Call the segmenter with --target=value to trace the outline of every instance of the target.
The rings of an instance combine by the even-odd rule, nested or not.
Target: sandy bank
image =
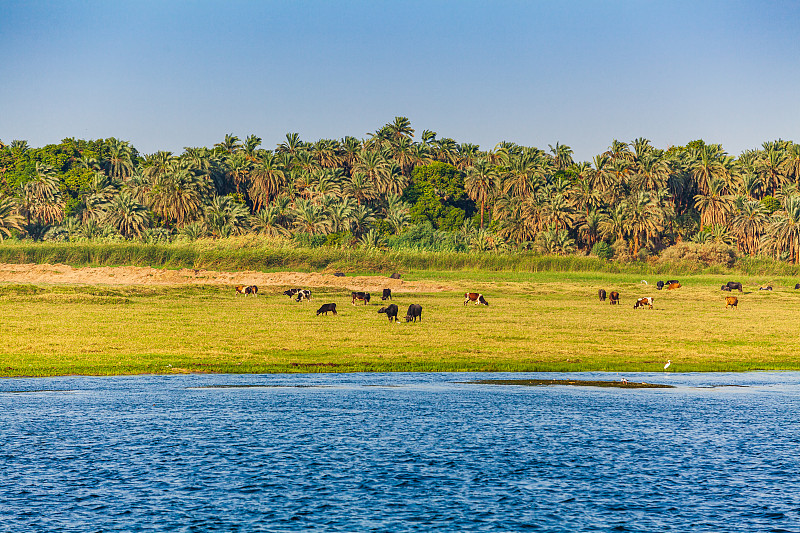
[[[392,279],[385,276],[352,276],[338,277],[331,274],[290,272],[267,273],[252,271],[230,272],[196,269],[165,270],[148,267],[73,267],[61,264],[0,264],[0,283],[64,284],[83,285],[238,285],[309,287],[339,287],[349,290],[379,291],[388,287],[394,292],[437,292],[455,289],[444,284]]]

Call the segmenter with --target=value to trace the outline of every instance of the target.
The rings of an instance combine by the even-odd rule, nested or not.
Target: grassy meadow
[[[794,290],[794,278],[759,279],[733,275],[746,285],[737,310],[727,309],[720,286],[733,276],[703,274],[679,277],[684,287],[674,291],[656,291],[655,283],[660,277],[616,273],[421,271],[404,273],[404,280],[439,280],[459,289],[449,292],[395,295],[402,317],[411,302],[423,306],[422,322],[393,324],[377,311],[382,305],[378,294],[369,305],[351,306],[348,290],[314,288],[314,301],[297,303],[280,294],[285,287],[262,287],[259,298],[239,296],[228,286],[128,286],[0,285],[0,376],[88,375],[201,372],[250,373],[275,372],[426,371],[662,371],[666,360],[672,359],[671,371],[739,371],[759,369],[800,369],[799,290]],[[483,292],[491,306],[463,306],[463,291]],[[621,306],[598,302],[597,288],[621,292]],[[327,302],[337,302],[339,315],[315,316],[316,308]],[[655,309],[633,310],[635,298],[654,295]],[[767,280],[776,288],[771,292],[757,290]],[[646,276],[650,285],[639,283]]]

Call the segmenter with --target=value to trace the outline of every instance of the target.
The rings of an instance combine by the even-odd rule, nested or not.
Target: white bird
[[[664,365],[664,368],[665,370],[668,369],[671,364],[671,360],[667,360],[669,361]]]
[[[641,283],[643,284],[647,284],[649,283],[645,280],[641,280]]]

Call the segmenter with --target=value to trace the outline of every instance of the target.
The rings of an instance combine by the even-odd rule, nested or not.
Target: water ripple
[[[454,383],[497,375],[397,374],[267,376],[152,376],[101,378],[16,379],[0,381],[0,472],[0,531],[566,531],[800,531],[800,466],[796,450],[800,432],[793,419],[800,406],[800,373],[761,373],[731,375],[631,375],[628,379],[651,382],[666,379],[677,388],[636,390],[557,387],[542,388]],[[616,375],[589,373],[579,379],[615,379]]]

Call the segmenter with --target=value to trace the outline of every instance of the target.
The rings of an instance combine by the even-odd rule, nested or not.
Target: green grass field
[[[411,302],[423,305],[422,322],[393,324],[377,311],[382,304],[377,296],[370,305],[352,306],[345,290],[314,288],[314,301],[297,303],[280,294],[282,287],[264,287],[259,298],[237,296],[230,287],[196,286],[168,287],[127,286],[117,287],[0,284],[0,376],[88,375],[199,372],[253,373],[272,372],[433,371],[662,371],[666,360],[673,360],[670,371],[739,371],[761,369],[800,369],[800,290],[794,290],[794,279],[771,278],[775,291],[758,291],[759,280],[738,276],[746,285],[737,310],[727,309],[720,287],[729,277],[705,275],[679,277],[684,287],[675,291],[657,291],[652,277],[650,286],[639,283],[642,275],[599,273],[440,272],[424,271],[408,273],[403,279],[440,280],[460,289],[452,292],[396,295],[401,317]],[[464,290],[483,292],[491,306],[462,306]],[[622,293],[619,307],[599,302],[595,293],[600,287]],[[655,310],[633,310],[635,297],[655,296]],[[315,316],[316,308],[327,302],[337,302],[338,316]]]

